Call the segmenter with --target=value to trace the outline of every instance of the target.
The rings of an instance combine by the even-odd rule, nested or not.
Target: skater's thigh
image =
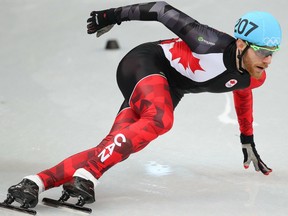
[[[125,99],[125,100],[129,100],[133,90],[138,82],[144,78],[150,75],[157,74],[161,74],[161,70],[157,62],[157,55],[155,47],[155,44],[144,44],[137,47],[130,51],[121,61],[117,69],[117,82],[120,89]]]

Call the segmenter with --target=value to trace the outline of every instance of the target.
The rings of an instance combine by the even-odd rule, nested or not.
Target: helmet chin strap
[[[241,53],[239,49],[238,48],[237,60],[238,58],[239,71],[243,73],[243,72],[247,71],[242,67],[242,59],[244,55],[250,46],[251,45],[247,45]]]

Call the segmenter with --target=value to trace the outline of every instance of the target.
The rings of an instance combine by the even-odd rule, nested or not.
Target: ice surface
[[[283,44],[280,52],[276,54],[272,64],[267,73],[268,77],[264,86],[254,91],[255,138],[258,150],[264,160],[274,171],[269,177],[250,169],[245,171],[242,166],[242,154],[231,94],[207,94],[187,95],[176,109],[174,126],[172,130],[150,144],[147,148],[114,167],[101,178],[101,183],[97,189],[97,202],[92,205],[94,215],[108,216],[115,215],[154,215],[173,216],[177,215],[262,216],[282,216],[287,215],[288,188],[287,184],[288,174],[287,166],[288,162],[287,104],[288,78],[286,74],[287,44],[287,1],[281,0],[268,1],[254,0],[245,1],[205,0],[181,0],[168,2],[201,22],[232,34],[235,20],[245,12],[252,10],[265,10],[274,14],[279,20],[283,29]],[[0,195],[4,200],[8,186],[20,181],[23,176],[36,173],[51,166],[72,154],[97,145],[109,130],[122,101],[122,97],[116,85],[115,73],[118,62],[128,51],[139,43],[161,39],[176,37],[158,22],[129,22],[116,26],[107,34],[99,38],[86,34],[86,20],[92,10],[100,10],[139,2],[134,0],[101,1],[83,0],[0,0],[0,115],[0,170],[1,174]],[[39,215],[79,215],[69,210],[55,209],[44,206],[40,203],[36,208]],[[121,49],[113,51],[105,51],[105,42],[110,39],[118,39]],[[57,198],[60,194],[62,188],[55,188],[41,194],[40,198],[46,196]],[[21,214],[0,209],[0,215],[19,215]]]

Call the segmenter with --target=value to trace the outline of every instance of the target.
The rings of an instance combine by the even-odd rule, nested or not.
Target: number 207
[[[258,28],[258,24],[257,26],[256,24],[252,22],[247,20],[248,19],[239,19],[235,26],[234,32],[239,32],[237,33],[241,34],[245,33],[244,36],[248,36],[251,32]]]

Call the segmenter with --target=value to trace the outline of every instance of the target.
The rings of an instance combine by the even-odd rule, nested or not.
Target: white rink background
[[[275,55],[273,62],[267,73],[267,80],[264,86],[254,91],[255,137],[257,148],[264,162],[274,169],[269,177],[256,172],[252,168],[245,170],[242,165],[243,159],[231,94],[193,94],[185,96],[175,111],[175,123],[172,130],[150,144],[147,148],[114,167],[104,174],[96,191],[97,202],[91,206],[93,210],[92,215],[103,216],[125,215],[145,216],[149,215],[164,216],[186,215],[203,216],[282,216],[287,215],[288,187],[287,183],[288,175],[287,85],[288,81],[287,70],[287,13],[288,3],[284,0],[265,1],[261,0],[229,0],[184,0],[168,2],[201,22],[233,35],[234,24],[238,17],[250,10],[265,10],[274,14],[279,20],[283,29],[283,43],[281,51]],[[116,85],[115,73],[118,62],[133,47],[143,42],[176,37],[161,24],[154,22],[124,22],[100,38],[86,34],[86,20],[92,10],[100,10],[139,2],[134,0],[97,1],[87,0],[78,1],[74,0],[0,0],[0,174],[0,199],[4,200],[7,190],[11,185],[19,182],[24,176],[36,173],[54,165],[70,155],[97,145],[109,130],[122,101],[122,97]],[[36,208],[39,216],[54,215],[79,215],[79,213],[69,210],[46,207],[40,202]],[[107,52],[104,48],[108,39],[117,39],[122,49]],[[40,199],[46,196],[53,198],[60,196],[61,188],[54,188],[40,195]],[[0,215],[23,215],[20,213],[0,209]]]

